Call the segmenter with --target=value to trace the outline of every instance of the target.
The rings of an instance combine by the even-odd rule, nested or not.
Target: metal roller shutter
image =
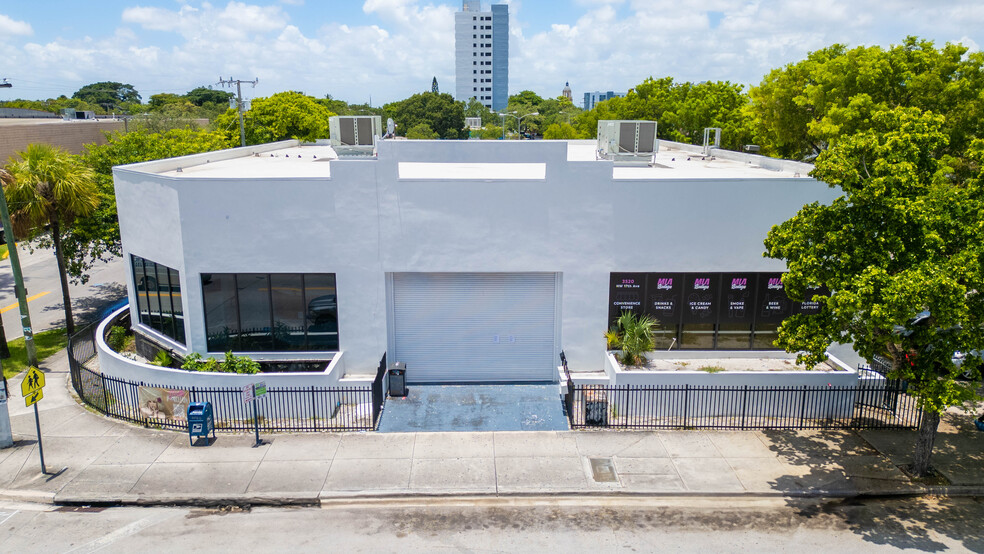
[[[549,273],[493,274],[440,273],[393,273],[393,328],[395,335],[395,356],[389,359],[407,363],[407,382],[522,382],[555,380],[556,292],[557,275]]]

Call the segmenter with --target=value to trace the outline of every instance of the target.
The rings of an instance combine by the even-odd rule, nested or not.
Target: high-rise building
[[[562,96],[573,103],[572,96],[572,90],[570,86],[569,87],[569,82],[565,82],[565,86],[562,91]]]
[[[507,4],[494,4],[489,11],[482,11],[480,0],[463,0],[463,9],[455,14],[456,76],[456,100],[466,102],[473,97],[490,109],[498,111],[506,108],[508,96],[509,17]]]
[[[625,93],[610,91],[604,92],[597,91],[593,92],[588,92],[584,93],[584,100],[583,109],[588,110],[592,109],[596,103],[617,97],[621,97],[625,96]]]

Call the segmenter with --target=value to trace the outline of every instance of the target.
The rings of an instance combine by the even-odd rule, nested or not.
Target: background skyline
[[[249,80],[259,77],[257,88],[244,88],[244,98],[261,97],[292,89],[321,98],[326,94],[348,102],[379,105],[428,90],[435,75],[443,92],[454,94],[454,12],[460,9],[461,1],[382,0],[346,1],[283,0],[214,2],[162,0],[103,0],[97,10],[82,10],[76,2],[20,2],[0,8],[0,78],[8,78],[14,87],[0,90],[0,100],[69,96],[84,85],[104,80],[133,84],[145,102],[159,92],[181,94],[199,86],[215,86],[220,77]],[[922,0],[733,1],[727,0],[575,0],[567,2],[512,0],[510,4],[510,95],[529,88],[544,97],[557,97],[568,80],[578,106],[587,91],[624,91],[647,78],[669,76],[678,81],[726,80],[746,85],[759,83],[768,71],[805,58],[807,53],[833,44],[891,46],[911,34],[937,43],[961,42],[975,52],[984,41],[984,4],[977,0],[954,0],[936,4]]]

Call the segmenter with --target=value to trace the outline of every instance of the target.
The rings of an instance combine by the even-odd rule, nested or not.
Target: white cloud
[[[22,21],[15,20],[10,17],[0,13],[0,40],[9,35],[22,36],[29,36],[33,34],[33,29],[29,23]]]
[[[428,89],[435,74],[443,91],[454,91],[454,14],[461,0],[363,0],[360,21],[341,21],[312,3],[299,10],[302,0],[205,2],[200,0],[144,0],[145,5],[126,8],[121,15],[122,26],[109,36],[72,40],[52,38],[17,44],[9,36],[31,34],[31,25],[0,15],[0,29],[8,38],[0,41],[0,56],[10,74],[47,74],[54,80],[81,85],[101,80],[131,81],[146,98],[158,92],[180,92],[215,82],[218,76],[260,80],[260,85],[243,93],[259,97],[290,89],[362,103],[371,95],[376,105]],[[977,0],[952,0],[930,4],[922,0],[785,0],[781,2],[718,0],[579,0],[552,11],[539,3],[510,0],[510,92],[531,89],[545,96],[557,96],[567,80],[575,91],[575,99],[590,90],[626,90],[650,76],[673,76],[677,81],[726,80],[739,83],[757,83],[771,69],[803,58],[808,52],[834,43],[895,45],[911,34],[936,40],[938,45],[954,37],[975,51],[983,41],[984,9]],[[305,21],[290,21],[306,10],[326,19],[316,30]]]

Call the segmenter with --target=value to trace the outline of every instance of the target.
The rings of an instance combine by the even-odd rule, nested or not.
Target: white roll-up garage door
[[[555,347],[557,332],[556,292],[558,276],[552,273],[490,274],[455,273],[394,273],[392,277],[392,324],[394,352],[387,359],[407,363],[407,380],[411,383],[554,381],[556,377]]]

